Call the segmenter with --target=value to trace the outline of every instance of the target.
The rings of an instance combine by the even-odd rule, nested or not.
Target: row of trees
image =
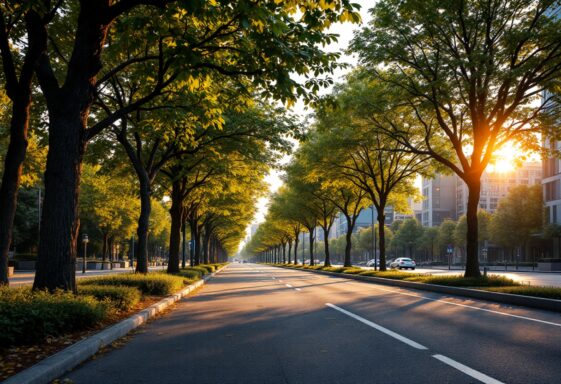
[[[118,171],[125,159],[133,168],[135,193],[139,198],[137,229],[137,272],[147,272],[147,251],[153,198],[159,200],[168,193],[170,198],[170,272],[177,268],[181,227],[187,221],[194,243],[197,260],[232,252],[243,233],[261,186],[261,177],[279,150],[286,147],[286,138],[296,131],[293,123],[263,100],[270,99],[293,102],[299,95],[309,102],[319,87],[331,83],[325,76],[336,67],[337,53],[325,53],[320,47],[336,39],[325,31],[333,21],[359,21],[349,0],[309,1],[225,1],[125,0],[82,1],[14,0],[0,4],[0,48],[2,63],[1,81],[5,92],[4,119],[9,127],[0,192],[0,283],[7,283],[7,255],[11,244],[18,192],[31,129],[43,137],[46,152],[44,184],[35,289],[75,290],[75,264],[80,231],[79,208],[82,173],[89,166],[95,167],[100,178]],[[117,223],[110,217],[102,230],[109,233]],[[308,77],[303,83],[294,79],[294,72]]]
[[[556,237],[558,234],[547,234],[552,230],[548,227],[544,228],[542,189],[540,185],[531,186],[521,185],[512,188],[507,196],[501,200],[496,211],[492,214],[484,210],[478,210],[478,245],[481,256],[482,249],[491,246],[502,249],[504,254],[518,252],[523,260],[527,253],[527,247],[533,237]],[[437,227],[423,227],[416,218],[394,221],[385,227],[386,244],[389,257],[410,257],[419,261],[448,263],[451,256],[448,251],[453,250],[455,258],[464,259],[466,254],[466,243],[467,221],[464,214],[456,221],[447,218]],[[373,249],[379,256],[380,248],[370,226],[357,229],[350,235],[350,257],[352,262],[363,262],[374,257]],[[313,250],[300,246],[299,250],[292,246],[291,238],[287,237],[284,245],[281,241],[280,247],[266,250],[271,260],[298,263],[297,258],[292,258],[292,253],[300,254],[300,260],[307,260],[311,264],[313,258],[328,257],[325,244],[316,244]],[[329,239],[328,244],[331,259],[341,262],[345,261],[348,234]],[[375,224],[375,233],[378,233],[378,224]],[[258,230],[258,236],[267,235]],[[345,215],[341,211],[338,215]],[[319,228],[315,228],[316,234]]]
[[[247,249],[249,254],[257,254],[282,244],[280,232],[271,228],[288,222],[292,227],[299,225],[307,230],[313,244],[313,228],[317,222],[326,230],[336,210],[340,210],[348,219],[349,229],[353,227],[354,209],[366,199],[378,212],[381,269],[385,268],[384,207],[391,202],[399,210],[400,197],[412,194],[411,178],[417,174],[430,174],[430,169],[444,168],[457,174],[466,184],[469,192],[466,217],[466,277],[480,276],[478,256],[478,211],[482,173],[493,160],[495,151],[508,142],[516,142],[526,149],[535,149],[540,146],[538,132],[557,137],[559,131],[554,123],[559,111],[553,101],[558,93],[561,70],[561,30],[560,5],[558,1],[515,0],[511,1],[480,0],[443,2],[437,1],[381,0],[371,9],[372,21],[354,37],[349,50],[360,58],[360,65],[349,77],[346,83],[336,89],[329,103],[318,109],[315,124],[287,171],[287,187],[273,200],[267,225]],[[329,251],[326,243],[326,264],[329,264]],[[350,250],[351,236],[347,235],[347,246]],[[345,264],[351,263],[346,251]],[[286,198],[290,204],[278,204]],[[291,213],[276,214],[278,210]]]

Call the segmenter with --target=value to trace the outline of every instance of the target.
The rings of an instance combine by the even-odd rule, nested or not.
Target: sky
[[[340,62],[352,65],[356,65],[358,61],[356,57],[348,55],[343,52],[348,46],[353,37],[354,32],[358,30],[371,19],[368,11],[373,5],[375,1],[361,0],[356,0],[353,2],[361,5],[360,13],[362,18],[362,23],[358,24],[344,23],[345,24],[338,23],[331,26],[328,32],[339,35],[337,43],[332,43],[324,49],[330,52],[341,51]],[[265,177],[265,181],[269,184],[269,195],[277,190],[282,185],[282,181],[277,170],[273,170]],[[257,206],[257,211],[252,224],[263,222],[267,209],[266,207],[269,200],[268,196],[258,199]],[[291,112],[301,117],[305,116],[311,112],[305,108],[304,103],[300,101],[291,108]],[[331,77],[337,82],[343,81],[345,74],[353,68],[338,69]],[[328,93],[332,90],[327,88],[319,92],[324,95]],[[289,161],[289,158],[284,158],[283,162]]]

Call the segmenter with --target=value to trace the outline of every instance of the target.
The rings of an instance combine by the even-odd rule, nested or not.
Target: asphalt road
[[[120,348],[101,355],[65,376],[75,383],[244,383],[488,383],[561,383],[561,314],[354,281],[300,271],[249,264],[233,264],[211,280],[195,296],[182,300],[172,312],[149,324]]]

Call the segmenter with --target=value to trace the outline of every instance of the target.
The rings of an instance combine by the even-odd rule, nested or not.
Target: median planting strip
[[[102,348],[110,344],[146,322],[173,304],[203,285],[208,280],[217,273],[223,270],[227,266],[222,266],[213,273],[209,273],[193,283],[183,288],[178,292],[167,297],[131,316],[99,332],[64,349],[28,368],[6,379],[2,384],[35,384],[48,383],[62,375],[94,355]],[[143,287],[149,289],[155,287]]]
[[[506,304],[522,306],[561,312],[561,300],[550,298],[551,297],[561,297],[561,288],[528,286],[518,285],[511,280],[500,276],[491,275],[477,279],[466,279],[456,276],[434,276],[393,271],[379,272],[350,267],[306,267],[283,264],[269,264],[273,266],[306,271],[331,276],[341,277],[354,280],[434,292],[491,301]],[[547,297],[539,297],[539,293],[544,293]],[[528,296],[523,294],[529,292]]]

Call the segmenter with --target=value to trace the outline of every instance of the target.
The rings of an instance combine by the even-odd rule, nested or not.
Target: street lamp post
[[[82,273],[85,274],[86,272],[86,268],[87,250],[87,245],[89,241],[88,235],[87,234],[83,234],[83,238],[82,240],[84,245],[83,264],[82,269]]]

